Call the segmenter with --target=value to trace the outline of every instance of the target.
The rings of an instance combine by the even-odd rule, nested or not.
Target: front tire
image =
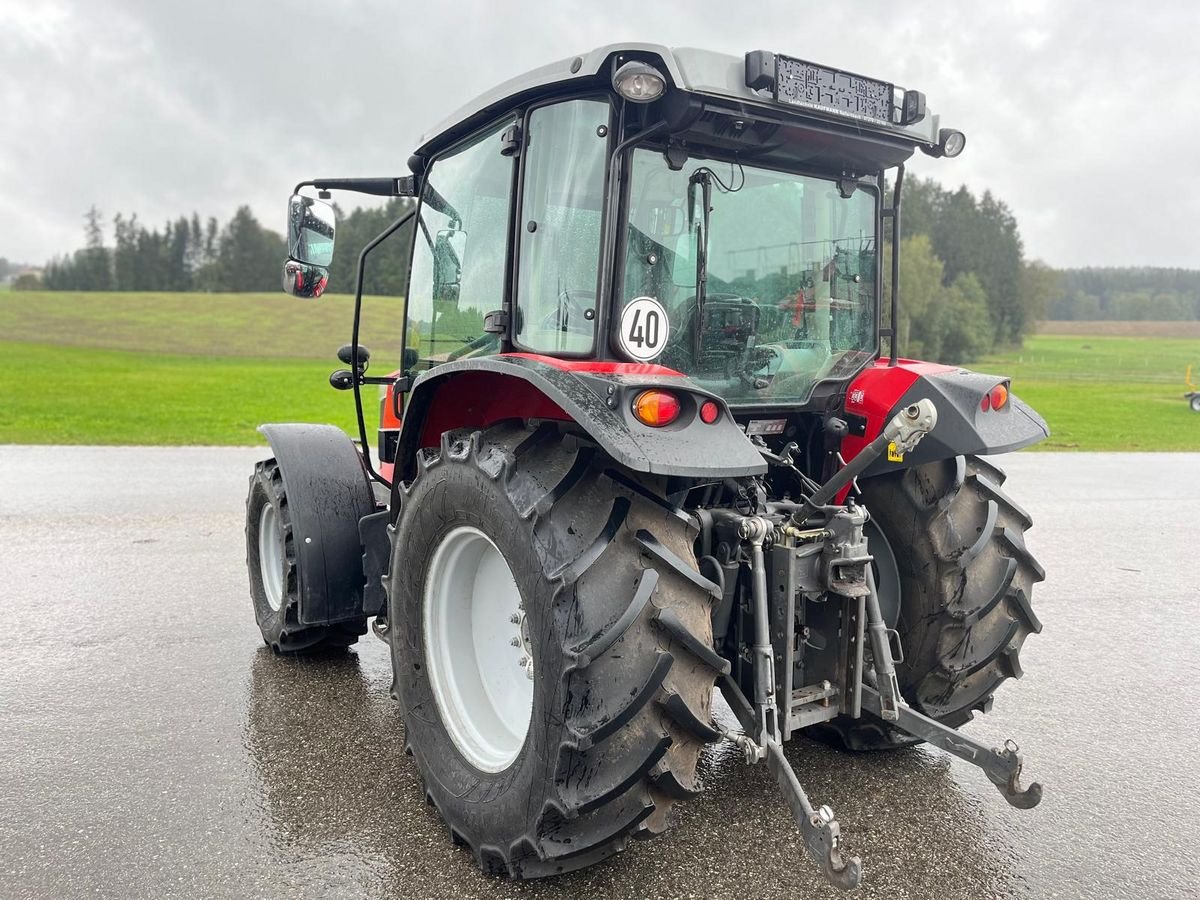
[[[275,459],[269,459],[257,464],[251,477],[247,502],[246,540],[247,544],[247,568],[255,617],[265,644],[277,653],[294,654],[342,649],[354,644],[366,630],[366,619],[318,626],[301,625],[299,618],[300,584],[293,527],[281,471]]]
[[[710,722],[714,680],[727,666],[712,650],[710,586],[695,569],[692,524],[665,501],[657,483],[615,469],[591,444],[546,426],[532,432],[512,424],[482,432],[446,434],[438,451],[422,451],[415,480],[403,488],[388,582],[394,685],[404,716],[407,744],[421,772],[427,798],[447,822],[452,840],[469,848],[484,872],[530,879],[581,868],[623,850],[629,839],[660,833],[673,802],[697,792],[696,768],[702,745],[719,737]],[[491,547],[503,558],[505,572],[484,579],[505,593],[509,577],[518,595],[519,613],[443,614],[436,599],[458,597],[439,573],[439,554],[488,555]],[[509,723],[528,715],[517,742],[508,744],[464,696],[514,683],[531,685],[528,706],[502,701]],[[444,625],[459,622],[460,655],[476,660],[449,676],[461,689],[448,689]],[[526,680],[521,658],[532,659],[533,681],[512,682],[513,673]],[[469,738],[472,731],[494,735],[482,749]],[[492,685],[476,683],[491,672]]]
[[[1026,638],[1042,627],[1031,605],[1032,585],[1044,579],[1044,571],[1025,546],[1024,534],[1032,525],[1031,517],[1001,490],[1006,474],[993,464],[975,456],[961,456],[862,481],[863,500],[894,554],[899,581],[900,609],[897,626],[906,659],[895,668],[903,697],[914,709],[951,727],[960,727],[978,712],[990,711],[995,690],[1007,679],[1022,677],[1019,652]],[[841,718],[814,729],[814,736],[832,738],[850,750],[869,750],[910,745],[918,740],[897,731],[872,715],[853,720]]]

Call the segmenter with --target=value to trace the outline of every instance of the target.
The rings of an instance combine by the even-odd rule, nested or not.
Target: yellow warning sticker
[[[904,454],[897,449],[895,442],[889,442],[887,449],[887,460],[890,462],[903,462],[904,458]]]

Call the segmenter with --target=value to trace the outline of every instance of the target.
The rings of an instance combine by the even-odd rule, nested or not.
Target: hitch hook
[[[1030,809],[1036,807],[1042,799],[1043,788],[1039,782],[1031,782],[1027,787],[1021,788],[1020,779],[1023,763],[1017,744],[1010,739],[1005,742],[1004,747],[993,752],[1013,767],[1007,777],[995,774],[990,770],[984,770],[988,777],[1008,802],[1013,806],[1020,809]]]
[[[765,743],[768,767],[775,776],[795,820],[800,827],[808,851],[820,867],[826,879],[841,890],[851,890],[861,883],[863,871],[861,860],[856,855],[844,860],[840,850],[840,827],[828,805],[814,809],[778,742],[769,738]]]

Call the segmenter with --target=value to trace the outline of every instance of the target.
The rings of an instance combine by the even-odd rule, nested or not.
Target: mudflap
[[[364,618],[379,611],[379,591],[369,590],[364,575],[364,551],[359,521],[377,512],[376,501],[359,453],[348,436],[335,426],[303,424],[267,424],[257,429],[267,438],[282,475],[292,525],[299,580],[299,619],[302,625],[323,625]]]
[[[390,525],[391,511],[385,508],[359,520],[359,533],[363,551],[362,563],[364,576],[363,597],[363,614],[369,616],[386,616],[386,581],[390,556],[390,543],[388,532]]]

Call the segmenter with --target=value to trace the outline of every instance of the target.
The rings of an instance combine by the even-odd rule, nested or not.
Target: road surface
[[[0,447],[0,604],[5,624],[0,660],[0,897],[547,897],[834,897],[803,853],[795,828],[765,768],[747,769],[728,744],[710,750],[704,763],[705,795],[679,809],[674,829],[590,870],[546,883],[513,883],[484,878],[422,800],[414,764],[402,751],[402,725],[388,693],[390,674],[385,646],[370,636],[341,660],[306,661],[274,657],[262,647],[247,596],[242,515],[247,476],[262,451],[252,449]],[[981,773],[928,748],[855,758],[801,739],[788,752],[814,801],[833,806],[842,825],[846,849],[863,857],[866,875],[861,898],[1182,898],[1200,895],[1194,848],[1200,839],[1200,455],[1026,454],[1007,459],[1010,492],[1036,517],[1029,543],[1049,573],[1034,602],[1046,629],[1021,652],[1026,677],[1000,691],[993,711],[967,727],[977,738],[1020,741],[1030,776],[1045,783],[1045,801],[1033,812],[1010,809]]]

